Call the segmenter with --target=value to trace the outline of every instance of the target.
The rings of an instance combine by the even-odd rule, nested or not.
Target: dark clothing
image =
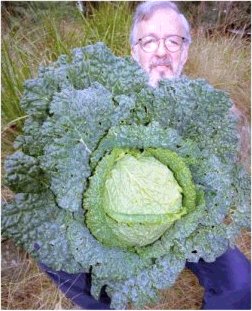
[[[212,263],[207,263],[202,259],[197,263],[186,262],[186,267],[192,271],[198,278],[201,285],[205,288],[202,309],[209,310],[217,309],[222,310],[251,310],[251,285],[250,281],[251,271],[250,261],[236,248],[234,249],[229,249],[226,253],[219,257]],[[69,274],[61,271],[56,272],[42,264],[41,267],[58,286],[61,291],[76,304],[83,309],[90,310],[109,309],[110,299],[103,290],[102,292],[99,301],[95,300],[90,294],[91,278],[89,273]]]
[[[47,273],[50,278],[56,283],[58,287],[66,296],[68,298],[72,300],[72,302],[81,307],[81,309],[88,310],[105,310],[110,309],[110,299],[107,295],[105,291],[102,291],[99,301],[93,298],[90,293],[91,283],[91,274],[87,273],[70,274],[62,271],[55,271],[49,268],[43,264],[38,264],[43,271]]]
[[[221,256],[217,258],[215,262],[211,263],[207,263],[202,259],[197,263],[186,262],[186,267],[188,268],[198,277],[200,285],[204,287],[205,290],[203,300],[202,309],[209,310],[251,310],[251,265],[248,259],[236,248],[234,249],[230,249]]]

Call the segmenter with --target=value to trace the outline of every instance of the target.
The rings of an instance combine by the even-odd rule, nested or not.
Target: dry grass
[[[144,309],[159,310],[181,310],[185,309],[190,310],[197,310],[201,309],[201,307],[204,290],[199,284],[197,277],[188,269],[184,269],[181,273],[173,287],[167,290],[162,290],[161,295],[160,302],[152,306],[147,307]]]
[[[63,295],[46,275],[42,273],[35,262],[31,259],[27,253],[18,248],[10,241],[8,240],[2,242],[2,273],[1,278],[2,282],[2,309],[15,310],[41,310],[46,309],[53,310],[76,309],[72,302]]]
[[[246,257],[251,261],[251,232],[247,230],[243,230],[240,235],[237,239],[236,244],[237,246]]]

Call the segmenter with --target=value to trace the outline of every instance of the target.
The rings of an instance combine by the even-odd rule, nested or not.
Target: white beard
[[[147,73],[149,76],[149,82],[148,84],[153,87],[157,87],[158,86],[158,82],[163,79],[171,79],[178,78],[181,74],[183,70],[183,66],[181,60],[181,58],[178,65],[178,66],[175,70],[175,72],[171,63],[170,67],[172,72],[172,75],[167,75],[166,71],[155,72],[157,73],[155,74],[151,74],[152,69],[151,66],[146,70],[147,69],[143,68]],[[135,61],[141,66],[138,53],[135,53],[134,58]]]

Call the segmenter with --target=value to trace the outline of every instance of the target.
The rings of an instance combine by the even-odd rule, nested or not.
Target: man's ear
[[[132,58],[136,61],[138,61],[137,53],[135,47],[131,47],[131,54]]]

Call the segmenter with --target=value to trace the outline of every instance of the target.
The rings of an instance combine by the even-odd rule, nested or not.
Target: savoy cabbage
[[[172,286],[187,261],[197,262],[201,258],[208,262],[212,262],[234,244],[235,238],[242,227],[249,227],[249,201],[250,187],[249,176],[237,161],[239,142],[236,131],[237,120],[229,113],[232,103],[224,92],[215,89],[202,79],[192,80],[185,77],[160,82],[159,88],[148,87],[148,78],[139,66],[128,57],[122,58],[114,56],[104,44],[99,44],[73,49],[71,57],[63,56],[49,66],[40,68],[37,78],[26,81],[21,104],[28,117],[25,122],[23,132],[15,141],[16,151],[7,158],[5,166],[7,184],[16,194],[14,199],[2,208],[2,235],[12,238],[35,258],[54,269],[71,273],[92,272],[92,295],[98,299],[102,287],[106,284],[106,290],[111,299],[111,307],[118,309],[127,308],[128,302],[140,307],[157,299],[159,290]]]

